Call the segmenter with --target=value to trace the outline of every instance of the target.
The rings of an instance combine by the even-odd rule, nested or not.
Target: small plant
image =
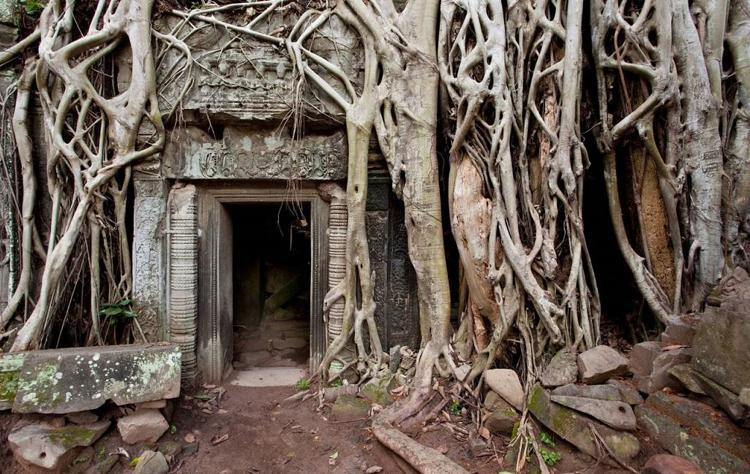
[[[549,466],[553,466],[557,464],[562,458],[561,454],[555,451],[547,449],[543,447],[539,447],[539,452],[545,464]]]
[[[32,16],[38,16],[44,8],[47,3],[39,0],[22,0],[20,3],[24,10],[27,15]]]
[[[456,415],[460,415],[462,407],[460,402],[456,400],[452,400],[448,406],[448,409],[451,414]]]
[[[301,378],[296,384],[296,388],[301,391],[309,389],[311,384],[309,379],[305,378]]]
[[[341,387],[343,384],[343,382],[341,378],[340,377],[335,379],[329,384],[329,387]]]
[[[170,424],[169,430],[170,434],[175,434],[177,432],[177,428],[176,425],[172,424],[171,426]]]
[[[540,435],[540,439],[542,443],[550,447],[554,447],[555,443],[552,437],[549,433],[545,432],[541,432]]]
[[[114,319],[129,319],[137,317],[136,313],[132,311],[131,307],[132,301],[129,299],[123,299],[114,303],[106,304],[101,304],[100,314],[104,317]]]

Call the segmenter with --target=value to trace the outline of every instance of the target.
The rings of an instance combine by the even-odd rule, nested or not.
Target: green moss
[[[15,398],[18,388],[18,382],[19,374],[16,370],[12,372],[0,372],[0,401],[12,402]]]
[[[35,373],[32,379],[25,382],[21,380],[18,387],[20,392],[21,388],[24,394],[20,404],[23,405],[27,403],[34,405],[44,405],[50,407],[54,407],[64,400],[63,396],[56,388],[58,381],[56,374],[58,370],[57,364],[53,362],[48,362],[37,366],[32,369]],[[23,388],[20,384],[24,384]]]
[[[564,408],[560,407],[553,414],[551,418],[552,430],[557,433],[563,433],[567,432],[571,428],[576,426],[573,421],[576,416],[571,410]]]
[[[51,432],[48,436],[50,440],[61,445],[65,448],[68,449],[89,444],[91,440],[96,434],[93,430],[80,426],[75,426],[71,425]]]

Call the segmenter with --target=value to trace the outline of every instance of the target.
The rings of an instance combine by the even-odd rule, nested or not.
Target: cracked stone
[[[605,382],[610,378],[626,373],[628,368],[628,360],[620,353],[616,350],[606,345],[599,345],[578,355],[578,365],[580,377],[583,382],[589,384],[596,384]]]

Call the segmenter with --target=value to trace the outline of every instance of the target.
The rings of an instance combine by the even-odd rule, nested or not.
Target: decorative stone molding
[[[182,354],[182,377],[188,380],[195,378],[197,369],[196,354],[198,304],[198,239],[197,216],[197,192],[195,186],[178,184],[172,188],[169,198],[168,261],[167,310],[169,322],[169,339],[180,346]]]
[[[328,290],[334,289],[345,278],[346,266],[346,249],[348,213],[347,209],[346,192],[340,187],[332,182],[319,186],[321,196],[330,203],[328,225]],[[343,321],[345,302],[343,298],[332,304],[327,313],[327,326],[326,330],[329,344],[341,333]]]

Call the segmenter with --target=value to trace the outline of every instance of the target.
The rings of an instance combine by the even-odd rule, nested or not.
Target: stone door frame
[[[232,329],[230,326],[227,341],[226,327],[222,328],[223,319],[231,319],[232,310],[221,306],[233,303],[222,296],[221,279],[227,275],[220,275],[220,261],[224,251],[221,220],[226,218],[226,204],[280,203],[294,199],[302,203],[310,203],[311,249],[310,286],[310,366],[311,374],[319,366],[326,349],[325,328],[323,318],[323,300],[327,292],[328,270],[328,240],[327,233],[329,206],[319,195],[316,183],[301,183],[298,188],[293,190],[284,182],[254,182],[212,183],[195,183],[198,190],[198,221],[199,237],[198,264],[199,280],[197,352],[199,378],[204,383],[220,383],[231,363],[232,343]]]

